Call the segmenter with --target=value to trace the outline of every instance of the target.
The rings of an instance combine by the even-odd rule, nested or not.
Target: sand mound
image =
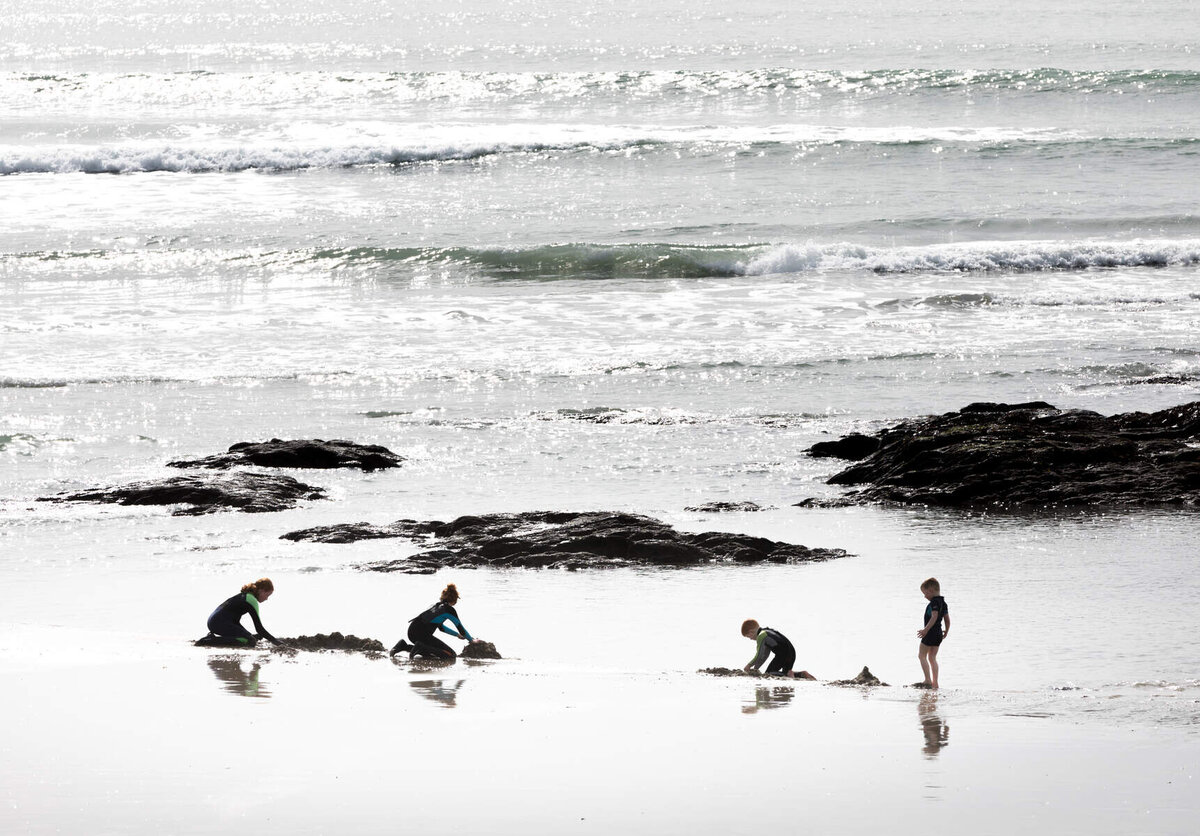
[[[849,679],[832,681],[828,684],[840,686],[846,686],[891,687],[886,683],[881,681],[870,672],[868,667],[864,666],[860,673],[856,677]]]
[[[459,656],[468,659],[500,659],[502,658],[493,643],[480,640],[468,644],[462,651]]]
[[[368,638],[360,638],[353,635],[345,635],[336,631],[329,634],[318,634],[311,636],[304,636],[284,638],[279,639],[285,646],[296,649],[310,651],[339,650],[360,652],[383,653],[386,649],[380,640]]]

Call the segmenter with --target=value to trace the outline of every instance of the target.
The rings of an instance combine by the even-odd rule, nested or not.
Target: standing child
[[[924,675],[924,682],[916,683],[917,687],[938,689],[938,676],[939,670],[937,657],[940,645],[948,635],[950,628],[950,619],[946,602],[940,593],[940,584],[936,578],[929,578],[921,584],[920,588],[928,602],[924,616],[924,626],[916,633],[920,639],[919,658]]]
[[[770,654],[774,652],[774,657],[764,673],[768,675],[778,675],[812,680],[816,678],[806,671],[792,672],[797,652],[791,642],[780,632],[771,628],[761,628],[756,620],[750,619],[743,622],[741,630],[743,636],[756,642],[757,650],[755,657],[743,667],[747,672],[758,669],[767,659]]]

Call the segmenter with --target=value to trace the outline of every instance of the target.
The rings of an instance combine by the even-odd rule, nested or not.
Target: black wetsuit
[[[922,629],[927,625],[934,612],[938,613],[937,621],[920,641],[925,645],[935,647],[940,645],[944,637],[942,624],[948,613],[948,607],[943,596],[938,595],[930,599],[925,611]]]
[[[454,650],[433,635],[438,629],[451,635],[471,641],[472,637],[458,618],[455,608],[448,603],[440,601],[411,620],[407,635],[413,646],[410,649],[410,656],[421,656],[434,659],[454,659],[457,655]],[[457,632],[446,625],[447,620],[457,628]]]
[[[255,644],[256,636],[244,628],[240,622],[244,615],[250,615],[257,634],[274,644],[279,644],[278,640],[268,632],[262,624],[259,614],[259,602],[253,594],[240,592],[221,603],[208,618],[207,627],[213,635],[236,640],[249,645]]]
[[[761,628],[756,638],[757,653],[749,665],[756,670],[767,658],[770,653],[774,651],[774,657],[766,669],[765,674],[786,674],[795,666],[796,652],[790,641],[780,632],[772,628]]]

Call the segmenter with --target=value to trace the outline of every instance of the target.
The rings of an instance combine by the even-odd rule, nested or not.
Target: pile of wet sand
[[[374,653],[383,653],[386,649],[382,642],[376,639],[368,638],[360,638],[352,634],[346,635],[336,631],[329,634],[316,634],[312,636],[304,636],[283,638],[279,640],[285,647],[298,650],[313,651],[335,650]]]
[[[764,674],[757,671],[747,671],[743,669],[735,669],[723,667],[700,668],[699,673],[715,676],[726,677],[767,678],[775,680],[790,678],[781,676]],[[882,682],[870,672],[869,667],[865,666],[855,678],[829,681],[828,685],[847,686],[888,687],[888,683]],[[804,679],[802,676],[796,679]]]

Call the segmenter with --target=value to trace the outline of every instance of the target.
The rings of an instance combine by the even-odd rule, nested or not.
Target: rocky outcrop
[[[818,442],[808,449],[809,454],[815,458],[829,457],[857,461],[866,458],[877,451],[881,445],[878,438],[857,433],[854,433],[834,441]]]
[[[227,469],[243,465],[254,465],[267,467],[316,469],[355,468],[366,471],[398,467],[405,459],[380,445],[364,445],[344,440],[326,440],[318,439],[288,440],[272,439],[265,442],[243,442],[232,445],[226,453],[195,460],[180,460],[168,462],[168,466],[180,468],[196,468]]]
[[[239,472],[234,474],[177,476],[164,479],[132,483],[128,485],[74,492],[39,498],[39,501],[110,503],[124,505],[177,505],[184,506],[172,511],[173,515],[200,515],[222,510],[234,510],[246,512],[270,512],[293,508],[302,500],[314,500],[326,497],[324,490],[283,475]]]
[[[1177,506],[1200,506],[1200,401],[1153,413],[1136,412],[1109,416],[1086,410],[1061,410],[1043,402],[1018,404],[976,403],[956,412],[904,422],[874,434],[879,449],[828,480],[830,484],[862,486],[845,497],[855,503],[886,501],[949,507],[1025,509]]]
[[[361,523],[313,528],[284,534],[282,539],[328,543],[346,543],[364,539],[399,538],[420,541],[426,549],[407,559],[368,564],[363,567],[374,571],[426,573],[436,568],[513,567],[574,569],[642,565],[676,567],[723,563],[793,563],[819,561],[845,556],[845,550],[814,548],[728,532],[683,533],[654,518],[626,513],[602,512],[530,512],[459,517],[451,522],[402,520],[384,526]]]
[[[881,681],[871,673],[868,667],[864,666],[861,672],[855,677],[851,679],[831,681],[827,684],[839,686],[891,687],[886,683]]]

